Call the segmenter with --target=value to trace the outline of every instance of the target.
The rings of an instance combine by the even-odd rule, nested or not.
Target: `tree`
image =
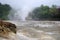
[[[60,19],[60,18],[59,14],[60,16],[60,11],[59,13],[56,5],[52,5],[52,7],[41,5],[41,6],[36,8],[31,12],[29,13],[28,17],[30,17],[34,20],[56,20],[54,19],[58,20]],[[58,19],[58,18],[59,18],[59,19]]]
[[[1,4],[0,2],[0,19],[6,20],[7,18],[8,20],[8,15],[10,11],[12,8],[11,9],[10,5],[6,4]]]

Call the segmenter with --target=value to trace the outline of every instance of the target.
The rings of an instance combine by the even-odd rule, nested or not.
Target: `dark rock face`
[[[12,23],[8,22],[3,22],[5,21],[0,20],[0,36],[6,36],[11,32],[16,33],[16,25]]]
[[[16,33],[16,25],[8,22],[4,22],[2,26],[7,27],[5,28],[11,29],[9,30],[15,33]]]

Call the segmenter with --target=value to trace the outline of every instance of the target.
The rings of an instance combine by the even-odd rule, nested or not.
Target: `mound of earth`
[[[5,21],[0,20],[0,36],[3,37],[7,37],[8,36],[10,32],[16,33],[16,25],[12,23],[8,22],[3,22]]]

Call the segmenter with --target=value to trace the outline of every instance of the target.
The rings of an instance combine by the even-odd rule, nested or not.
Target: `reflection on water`
[[[29,21],[25,22],[21,21],[23,22],[18,22],[17,27],[17,34],[15,36],[12,32],[10,35],[10,39],[6,39],[9,40],[60,40],[60,22],[58,21],[54,22],[56,21],[49,21],[51,22],[47,21],[39,21],[41,22],[37,21]]]

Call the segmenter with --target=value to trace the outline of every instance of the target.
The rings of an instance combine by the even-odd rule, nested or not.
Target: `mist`
[[[46,5],[51,6],[52,4],[55,5],[60,5],[60,0],[52,0],[54,1],[50,0],[0,0],[1,3],[3,4],[7,4],[11,5],[11,7],[15,10],[17,11],[15,12],[14,13],[13,12],[10,14],[8,15],[12,15],[13,14],[13,18],[12,16],[9,16],[10,20],[23,20],[24,21],[30,11],[31,11],[35,8],[38,7],[43,4],[44,5]]]

